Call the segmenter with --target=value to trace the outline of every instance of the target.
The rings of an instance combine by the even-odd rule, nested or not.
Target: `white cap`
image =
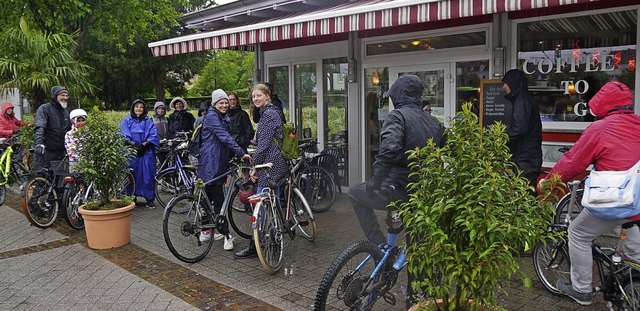
[[[75,109],[71,111],[69,115],[71,121],[78,117],[84,117],[85,119],[87,118],[87,114],[85,110],[81,109]]]

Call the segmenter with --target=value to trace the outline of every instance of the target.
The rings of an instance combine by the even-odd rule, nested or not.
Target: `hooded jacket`
[[[159,139],[163,139],[167,138],[168,132],[168,120],[165,116],[165,115],[159,115],[157,114],[157,110],[160,106],[161,107],[165,108],[165,113],[166,115],[166,107],[163,102],[159,101],[154,104],[154,113],[152,119],[154,123],[156,126],[159,138]]]
[[[202,145],[200,151],[198,172],[198,176],[207,182],[227,171],[230,153],[240,156],[245,154],[244,150],[236,143],[229,133],[229,120],[228,116],[224,115],[211,105],[204,119],[202,130]],[[212,184],[220,185],[226,182],[226,177]]]
[[[375,158],[372,174],[373,178],[397,185],[405,188],[409,182],[409,162],[407,158],[406,151],[425,146],[429,138],[433,138],[436,145],[443,146],[445,141],[444,134],[444,127],[438,119],[422,109],[422,98],[424,87],[420,77],[406,74],[398,78],[388,91],[389,97],[393,102],[395,109],[390,112],[383,124],[381,131],[381,141],[379,151]]]
[[[69,112],[61,106],[57,99],[58,94],[67,88],[60,86],[54,86],[51,90],[51,101],[42,105],[37,109],[35,119],[35,129],[34,146],[41,145],[45,145],[47,151],[65,151],[64,142],[64,135],[71,129],[71,125],[69,117]]]
[[[595,169],[601,171],[621,171],[626,170],[637,163],[640,159],[640,116],[633,114],[633,95],[627,86],[619,82],[615,81],[605,84],[595,96],[589,101],[589,105],[594,113],[600,120],[594,122],[586,128],[574,145],[569,151],[565,152],[561,158],[552,169],[546,178],[550,178],[553,173],[560,174],[563,182],[572,180],[587,169],[590,164],[594,164]]]
[[[233,138],[238,144],[246,152],[251,140],[255,137],[255,132],[251,123],[248,113],[241,108],[242,107],[238,107],[234,109],[229,108],[227,115],[229,116],[230,124],[230,128],[229,132]]]
[[[22,126],[27,124],[16,118],[14,114],[10,116],[6,116],[6,111],[11,108],[14,108],[14,105],[10,102],[4,102],[0,109],[0,137],[10,139],[14,131],[19,129]]]
[[[539,158],[542,164],[542,127],[539,110],[539,106],[535,104],[533,98],[528,90],[527,78],[521,70],[513,69],[507,72],[502,79],[502,82],[508,85],[511,92],[505,96],[513,105],[512,115],[506,130],[509,137],[509,147],[512,155],[512,159],[522,170],[527,171],[527,168],[521,166],[519,159],[524,158]]]
[[[144,101],[137,99],[131,104],[130,115],[124,118],[120,125],[120,130],[126,141],[130,144],[142,145],[143,143],[148,142],[155,147],[159,147],[159,141],[156,128],[154,122],[147,116],[148,112]],[[155,199],[154,185],[156,169],[156,158],[154,148],[146,148],[141,156],[132,155],[129,165],[133,170],[133,174],[136,182],[135,195],[143,197],[149,200]],[[134,108],[137,103],[141,103],[145,106],[143,112],[139,117],[134,114]]]
[[[194,128],[195,118],[191,113],[186,110],[188,106],[186,102],[183,98],[177,97],[170,102],[170,108],[174,109],[173,113],[169,115],[169,137],[174,137],[177,132],[184,132],[193,131]],[[182,110],[175,110],[175,104],[178,102],[182,102],[184,106]]]

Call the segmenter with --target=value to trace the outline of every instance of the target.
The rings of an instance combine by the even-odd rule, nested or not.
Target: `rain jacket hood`
[[[399,108],[408,105],[414,105],[417,107],[421,107],[422,98],[424,87],[420,78],[414,75],[406,74],[398,78],[390,88],[388,94],[395,108]]]
[[[180,97],[175,97],[170,103],[170,109],[175,110],[175,103],[180,102],[182,102],[184,107],[183,106],[183,110],[187,111],[188,106],[187,101]]]
[[[58,96],[60,92],[65,91],[68,93],[68,89],[66,87],[60,86],[53,86],[51,90],[51,103],[61,107],[59,102],[57,100],[57,96]]]
[[[14,105],[10,102],[4,102],[1,107],[0,114],[1,116],[5,116],[7,110],[11,108],[14,108]],[[15,115],[13,114],[10,116],[12,117]]]
[[[147,118],[148,111],[146,105],[146,104],[143,100],[139,99],[135,99],[131,105],[130,110],[130,114],[131,118],[136,119],[144,119],[146,116]],[[138,118],[134,112],[134,108],[137,103],[142,103],[144,108],[143,111],[143,112],[140,117],[139,116]]]
[[[616,81],[612,81],[604,85],[589,102],[589,106],[594,114],[601,119],[610,114],[627,113],[633,113],[633,96],[629,88],[624,84]]]
[[[512,69],[507,72],[502,79],[502,82],[508,85],[511,92],[504,97],[512,102],[513,102],[518,95],[524,91],[528,91],[528,86],[526,77],[522,71],[516,69]]]

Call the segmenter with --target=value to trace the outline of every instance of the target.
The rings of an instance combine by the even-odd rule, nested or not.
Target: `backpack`
[[[199,156],[201,144],[202,142],[202,128],[203,124],[201,123],[195,128],[191,138],[191,141],[189,147],[189,152],[191,156],[197,157]]]
[[[290,161],[296,159],[299,155],[299,149],[298,138],[296,134],[296,129],[294,123],[284,123],[283,126],[283,135],[282,146],[278,146],[278,144],[274,136],[273,141],[279,149],[282,155],[285,160]]]

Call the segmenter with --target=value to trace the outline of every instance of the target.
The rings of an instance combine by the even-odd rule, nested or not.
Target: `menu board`
[[[480,123],[484,126],[488,126],[498,121],[499,121],[508,126],[512,113],[512,103],[504,97],[507,93],[503,88],[503,83],[497,79],[490,80],[481,80],[480,91]]]

